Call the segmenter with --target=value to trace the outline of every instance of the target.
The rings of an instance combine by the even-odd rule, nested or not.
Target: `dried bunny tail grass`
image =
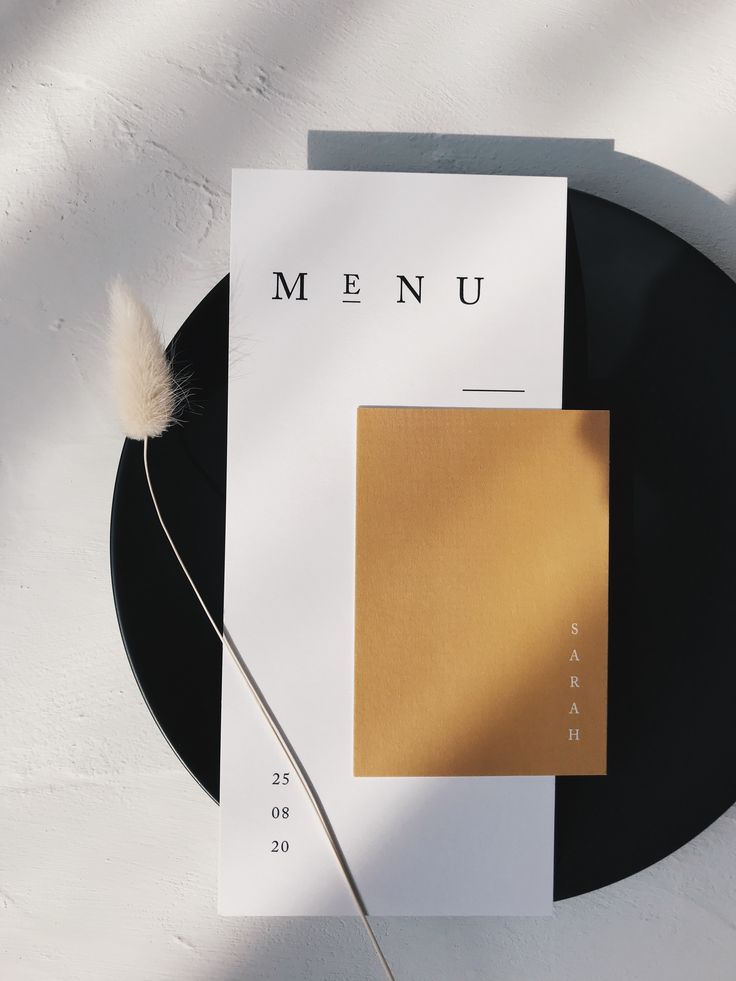
[[[121,279],[117,278],[109,286],[109,355],[111,379],[119,417],[126,436],[136,441],[159,436],[173,424],[179,397],[177,393],[177,384],[166,356],[162,339],[149,311],[134,295]]]
[[[185,387],[188,378],[175,377],[166,355],[161,337],[147,308],[139,302],[119,277],[109,286],[109,352],[111,377],[119,415],[126,436],[143,442],[142,453],[145,476],[153,505],[161,527],[178,562],[214,632],[232,658],[276,739],[293,768],[320,823],[341,869],[383,970],[390,981],[396,980],[369,919],[366,906],[321,800],[305,768],[288,739],[278,719],[260,690],[248,667],[224,628],[220,628],[206,604],[178,550],[161,512],[149,468],[148,439],[162,435],[175,421],[178,407],[189,402]]]

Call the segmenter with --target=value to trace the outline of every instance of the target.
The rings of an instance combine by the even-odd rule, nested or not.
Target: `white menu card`
[[[368,908],[372,915],[538,915],[552,912],[554,777],[354,777],[353,732],[356,411],[360,406],[561,408],[566,210],[566,180],[558,178],[351,172],[238,170],[233,173],[225,605],[224,624],[312,778]],[[236,667],[226,653],[223,660],[219,909],[227,915],[357,915],[355,903],[318,819]]]

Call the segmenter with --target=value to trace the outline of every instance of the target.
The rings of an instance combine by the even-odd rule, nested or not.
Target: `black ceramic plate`
[[[564,404],[567,408],[610,408],[612,429],[608,776],[557,779],[554,898],[564,899],[616,881],[658,861],[699,833],[736,800],[736,659],[734,651],[736,576],[736,399],[732,372],[736,366],[736,285],[698,252],[664,229],[623,208],[579,192],[571,192],[566,302]],[[115,487],[111,534],[112,574],[119,621],[131,665],[151,712],[180,759],[213,798],[218,798],[221,658],[219,646],[165,542],[145,487],[140,444],[125,442]],[[228,304],[227,279],[213,289],[182,326],[172,347],[175,364],[191,372],[194,398],[183,424],[151,444],[151,468],[167,522],[212,611],[221,619],[223,584]]]

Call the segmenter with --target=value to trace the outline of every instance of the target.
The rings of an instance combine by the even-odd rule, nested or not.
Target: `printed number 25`
[[[288,785],[290,776],[289,772],[279,773],[273,773],[272,785]]]

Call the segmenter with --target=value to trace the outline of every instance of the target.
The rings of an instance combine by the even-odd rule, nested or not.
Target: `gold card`
[[[355,776],[445,776],[602,774],[606,772],[609,412],[588,410],[362,407],[358,409],[357,450],[354,768]]]

